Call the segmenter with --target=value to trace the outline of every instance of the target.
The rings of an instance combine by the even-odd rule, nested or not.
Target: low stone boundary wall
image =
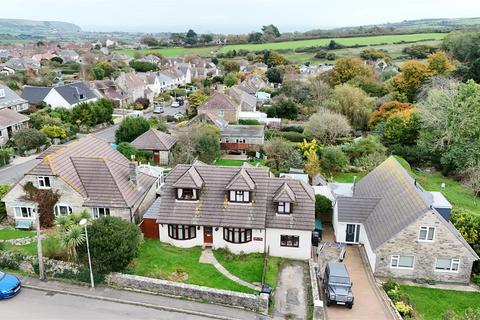
[[[17,269],[24,272],[31,273],[35,273],[34,266],[38,265],[38,261],[36,257],[23,255],[24,254],[13,252],[9,252],[0,252],[0,267],[13,269]],[[43,258],[45,269],[46,274],[54,277],[62,274],[66,272],[77,273],[80,271],[81,266],[73,263],[45,258]]]
[[[324,309],[323,311],[324,306],[320,296],[319,287],[317,277],[318,264],[313,261],[313,259],[309,259],[309,266],[311,286],[312,290],[313,304],[314,304],[313,317],[314,320],[320,320],[324,319]]]
[[[250,310],[264,314],[268,313],[269,294],[264,294],[256,295],[212,288],[163,280],[119,273],[111,273],[105,279],[107,284],[123,288],[150,292],[157,294],[184,298],[201,301],[206,301],[210,303],[238,307]]]

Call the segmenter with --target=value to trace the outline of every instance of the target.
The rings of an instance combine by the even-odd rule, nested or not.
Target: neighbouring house
[[[24,185],[30,181],[37,189],[49,189],[59,192],[60,198],[54,208],[55,216],[72,214],[86,210],[93,219],[105,216],[117,216],[136,223],[140,222],[144,213],[154,202],[160,183],[160,178],[138,171],[136,163],[130,161],[112,147],[107,141],[92,136],[88,136],[80,140],[67,145],[57,145],[51,147],[39,155],[40,162],[23,177],[2,199],[5,203],[8,216],[17,221],[34,221],[37,210],[37,204],[25,200]]]
[[[71,61],[75,62],[79,62],[80,58],[79,54],[75,51],[70,49],[62,49],[64,50],[59,50],[56,52],[57,56],[61,58],[63,61],[64,62],[71,62]]]
[[[6,144],[12,137],[15,132],[23,128],[28,128],[29,117],[7,108],[2,108],[4,109],[0,109],[0,145],[2,146]]]
[[[0,84],[0,109],[4,109],[6,108],[19,112],[26,111],[29,107],[28,101],[21,97],[7,86],[1,83]]]
[[[233,85],[229,90],[229,96],[233,98],[240,106],[240,111],[243,112],[255,112],[256,110],[257,99],[254,94],[253,96],[247,92],[242,90],[243,87],[239,85]]]
[[[187,84],[187,80],[185,76],[182,72],[175,68],[169,68],[156,72],[138,73],[139,76],[142,77],[147,85],[147,87],[157,95],[165,91],[173,89]]]
[[[110,62],[122,63],[126,65],[128,65],[131,60],[133,60],[133,58],[131,56],[123,54],[111,54],[108,59],[109,59]]]
[[[312,188],[302,181],[277,178],[272,175],[267,168],[210,166],[197,161],[192,165],[177,165],[166,177],[160,196],[145,214],[142,228],[146,236],[158,238],[163,242],[176,246],[186,248],[197,246],[211,247],[216,249],[225,248],[234,253],[268,252],[272,256],[284,257],[294,259],[307,259],[311,257],[311,236],[314,225],[314,194]]]
[[[127,73],[122,72],[119,76],[115,81],[118,86],[128,95],[129,103],[135,102],[138,98],[147,98],[151,102],[153,102],[153,94],[149,94],[150,90],[147,91],[147,87],[144,79],[137,74],[133,72]]]
[[[10,58],[4,65],[16,71],[23,71],[32,70],[36,72],[40,69],[40,62],[37,61],[30,58]]]
[[[229,122],[238,122],[239,117],[240,107],[236,104],[225,94],[216,92],[211,96],[203,103],[197,107],[198,114],[208,113],[216,117],[221,118]]]
[[[449,220],[451,207],[446,199],[439,193],[433,194],[424,190],[409,174],[394,157],[390,157],[357,183],[350,186],[352,192],[344,192],[340,196],[334,189],[335,199],[333,220],[336,242],[363,245],[371,268],[376,276],[415,280],[419,278],[431,279],[441,282],[469,283],[473,263],[479,257]]]
[[[153,154],[153,160],[156,165],[168,165],[170,158],[170,151],[176,143],[177,139],[173,136],[169,134],[154,129],[150,129],[138,137],[133,141],[131,143],[132,146],[139,150],[146,151],[151,151]]]
[[[61,107],[68,109],[70,109],[79,104],[93,102],[97,101],[99,97],[91,90],[85,82],[76,82],[68,84],[54,87],[43,87],[25,86],[22,95],[22,97],[28,101],[30,105],[37,105],[42,102],[46,103],[54,108]]]
[[[45,52],[47,53],[42,53],[33,55],[32,58],[34,60],[38,62],[41,62],[43,60],[50,60],[54,57],[56,56],[49,52]]]
[[[102,97],[113,102],[116,107],[122,108],[126,108],[128,105],[128,97],[127,93],[122,90],[113,80],[96,80],[88,82],[90,87],[94,92],[97,96]]]

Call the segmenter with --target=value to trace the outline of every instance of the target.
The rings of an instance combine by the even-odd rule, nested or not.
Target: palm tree
[[[76,248],[81,245],[85,242],[85,235],[82,227],[76,224],[71,224],[66,230],[63,235],[62,240],[63,245],[66,247],[69,257],[76,262],[77,258],[77,253]]]

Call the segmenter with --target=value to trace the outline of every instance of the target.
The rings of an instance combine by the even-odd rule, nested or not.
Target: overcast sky
[[[18,18],[38,20],[54,20],[74,23],[89,31],[144,31],[149,32],[184,31],[191,27],[200,32],[218,32],[241,33],[256,30],[262,25],[272,23],[278,26],[281,31],[302,31],[314,28],[319,28],[360,25],[426,18],[480,17],[480,1],[476,0],[272,0],[96,0],[0,0],[0,18]]]

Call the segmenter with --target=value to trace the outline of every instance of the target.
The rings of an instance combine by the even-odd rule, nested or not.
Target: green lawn
[[[159,53],[167,57],[195,55],[204,56],[211,56],[217,52],[224,53],[231,50],[238,50],[242,49],[252,51],[260,51],[265,49],[278,50],[293,50],[300,47],[319,46],[326,46],[332,39],[343,45],[350,46],[357,45],[375,45],[379,46],[394,45],[394,42],[409,41],[438,41],[444,38],[447,33],[421,33],[417,34],[393,35],[359,37],[339,38],[330,38],[290,41],[260,44],[244,44],[228,45],[221,47],[216,47],[178,48],[143,49],[139,50],[131,49],[118,50],[114,52],[134,56],[137,52],[142,54],[153,53]],[[307,54],[299,54],[298,57],[294,56],[288,56],[293,62],[303,62],[310,61],[314,62],[313,55]],[[340,56],[345,55],[340,52],[336,53]],[[355,48],[360,51],[365,48]],[[399,45],[400,48],[406,45]],[[343,50],[351,50],[349,49],[340,49]]]
[[[17,230],[11,227],[4,227],[6,228],[0,229],[0,240],[7,240],[16,239],[33,236],[35,233],[31,231],[29,231]]]
[[[463,313],[468,308],[478,308],[480,301],[480,292],[466,292],[428,288],[409,286],[401,286],[401,292],[407,295],[419,318],[423,320],[435,320],[442,319],[442,315],[446,310],[451,310],[459,314]]]
[[[202,250],[201,246],[187,249],[179,248],[158,241],[154,239],[146,239],[142,245],[138,256],[132,263],[128,271],[133,274],[150,277],[175,281],[182,281],[186,283],[216,288],[249,293],[254,293],[251,289],[241,286],[230,280],[217,271],[213,265],[198,263]],[[189,279],[178,279],[178,273],[186,273]]]
[[[356,180],[357,182],[366,175],[366,172],[337,172],[333,177],[333,178],[335,182],[346,183],[353,183],[353,180],[355,176],[357,177]]]
[[[248,162],[249,163],[253,166],[257,166],[258,163],[260,167],[261,166],[262,166],[264,162],[263,160],[255,160],[249,161],[245,160],[225,159],[221,158],[216,160],[215,165],[222,166],[242,166],[244,162]]]

